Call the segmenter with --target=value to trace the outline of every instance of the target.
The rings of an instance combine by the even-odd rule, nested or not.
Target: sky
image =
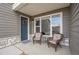
[[[60,17],[58,16],[53,16],[52,19],[51,24],[54,25],[60,25]]]

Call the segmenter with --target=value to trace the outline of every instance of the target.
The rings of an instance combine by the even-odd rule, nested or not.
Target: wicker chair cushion
[[[35,35],[35,39],[33,40],[40,40],[41,34],[42,33],[36,33]]]

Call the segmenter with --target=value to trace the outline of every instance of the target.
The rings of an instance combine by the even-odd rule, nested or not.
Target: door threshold
[[[25,40],[21,41],[23,43],[27,43],[31,41],[29,40]]]

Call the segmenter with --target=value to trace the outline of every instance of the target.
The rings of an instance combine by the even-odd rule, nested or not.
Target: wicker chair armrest
[[[59,43],[63,40],[61,39],[59,40],[57,40],[56,43]]]

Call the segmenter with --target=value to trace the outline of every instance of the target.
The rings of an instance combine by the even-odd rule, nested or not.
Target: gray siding
[[[16,43],[18,40],[19,42],[20,40],[20,32],[21,34],[20,29],[21,29],[20,26],[21,28],[20,23],[20,15],[14,11],[12,9],[12,4],[8,3],[0,3],[0,41],[4,40],[4,37],[7,41],[7,39],[10,40],[12,40],[12,41],[11,41],[9,42],[8,40],[8,43],[7,45],[11,45],[11,42],[14,43],[13,42]],[[16,41],[16,42],[15,41],[13,41],[13,40],[17,40]],[[1,41],[0,43],[1,45]],[[1,47],[1,46],[0,45],[0,47]]]
[[[70,45],[71,53],[74,54],[79,54],[79,4],[78,3],[76,4],[71,4],[70,8],[71,6],[71,19],[70,26],[71,24],[70,31]]]
[[[30,30],[29,28],[30,34],[32,34],[34,33],[34,21],[30,21],[29,24]]]
[[[12,9],[12,5],[10,4],[0,4],[0,38],[10,36],[18,35],[19,33],[18,31],[19,27],[19,23],[18,25],[19,20],[18,16]]]
[[[63,33],[65,38],[69,38],[69,29],[70,25],[69,27],[70,17],[70,8],[66,9],[64,9],[63,12]]]

